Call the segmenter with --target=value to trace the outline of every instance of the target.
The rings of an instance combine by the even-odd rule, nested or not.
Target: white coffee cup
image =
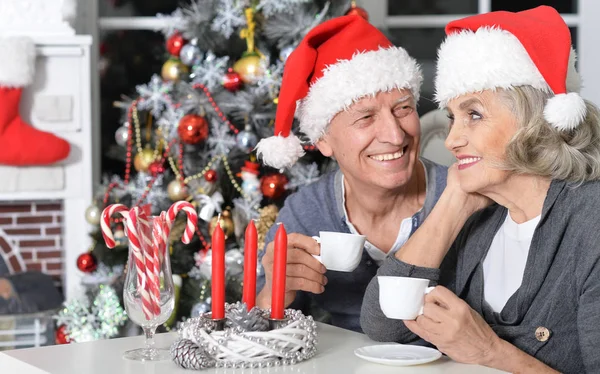
[[[320,255],[312,255],[318,260],[329,270],[348,272],[355,270],[360,263],[365,242],[367,236],[354,234],[335,232],[321,231],[318,236],[312,236],[320,245],[321,250]]]
[[[385,316],[392,319],[413,320],[423,313],[424,297],[435,287],[428,287],[430,281],[427,279],[406,277],[388,276],[378,276],[380,306]]]

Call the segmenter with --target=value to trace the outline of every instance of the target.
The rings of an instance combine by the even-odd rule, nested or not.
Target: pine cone
[[[185,369],[199,370],[215,367],[215,360],[203,349],[191,340],[187,339],[180,339],[171,345],[171,357],[176,364]]]

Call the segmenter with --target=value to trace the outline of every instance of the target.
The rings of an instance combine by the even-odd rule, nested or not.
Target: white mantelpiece
[[[57,200],[62,201],[63,213],[63,257],[64,261],[63,285],[67,297],[71,297],[78,291],[81,273],[76,266],[77,257],[89,247],[91,240],[88,234],[89,225],[84,221],[85,211],[92,201],[94,184],[98,181],[98,128],[92,127],[91,104],[91,90],[90,49],[92,42],[91,37],[81,35],[36,36],[32,38],[36,46],[36,69],[33,83],[24,89],[19,112],[24,121],[39,129],[51,132],[68,141],[71,145],[71,153],[67,159],[50,167],[22,168],[5,166],[0,168],[0,179],[4,185],[0,190],[0,202],[17,202]],[[27,184],[26,189],[19,187]],[[3,5],[6,0],[0,0]]]
[[[76,13],[76,0],[0,0],[0,35],[26,35],[33,36],[42,35],[46,36],[57,35],[74,35],[75,33],[69,22],[73,21]]]

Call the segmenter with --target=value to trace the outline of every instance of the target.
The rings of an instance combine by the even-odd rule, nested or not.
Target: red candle
[[[242,301],[246,304],[248,311],[255,306],[256,286],[257,249],[257,231],[253,220],[251,220],[246,229],[245,236],[244,259],[244,269],[243,292]]]
[[[225,238],[224,233],[219,222],[218,222],[212,236],[212,292],[211,296],[212,300],[212,319],[222,319],[226,316],[224,314],[225,298]]]
[[[286,281],[287,242],[287,235],[283,224],[280,224],[275,236],[274,247],[274,260],[273,269],[272,290],[271,313],[271,319],[284,319],[284,304]]]

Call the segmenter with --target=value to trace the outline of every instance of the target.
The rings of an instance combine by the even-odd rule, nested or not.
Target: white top
[[[355,349],[370,345],[380,344],[369,339],[366,335],[320,323],[317,323],[318,344],[316,357],[292,366],[274,367],[267,369],[209,369],[196,372],[179,368],[172,361],[154,362],[138,362],[122,359],[124,351],[143,347],[144,341],[142,336],[38,348],[16,350],[0,352],[0,373],[39,374],[153,374],[246,374],[252,373],[287,374],[319,374],[342,373],[365,374],[398,374],[398,368],[367,362],[353,355]],[[489,374],[503,372],[481,366],[460,364],[444,356],[437,361],[409,368],[407,372],[419,374]],[[156,335],[156,347],[167,348],[178,338],[175,332]]]
[[[484,298],[495,312],[501,312],[507,301],[521,285],[531,242],[535,229],[540,220],[541,215],[521,224],[516,223],[508,213],[506,219],[496,234],[489,250],[483,262],[484,278]]]
[[[409,217],[402,220],[396,240],[391,249],[386,253],[371,243],[367,239],[365,242],[365,249],[369,255],[378,266],[381,266],[386,257],[393,254],[403,246],[410,236],[412,228],[412,217]],[[361,235],[359,233],[350,221],[345,205],[346,202],[345,195],[344,176],[342,174],[342,191],[343,203],[344,217],[351,233]]]

